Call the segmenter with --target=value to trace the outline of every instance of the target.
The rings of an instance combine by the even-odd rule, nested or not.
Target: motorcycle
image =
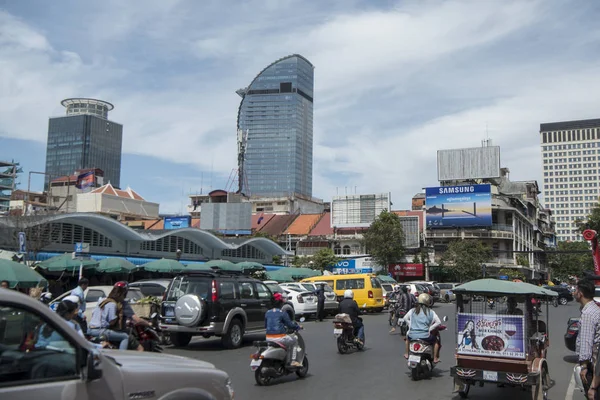
[[[351,349],[363,350],[365,343],[361,343],[355,335],[355,330],[350,317],[348,314],[337,314],[333,322],[334,324],[334,335],[336,338],[338,350],[340,354],[346,354]]]
[[[144,349],[144,351],[162,353],[163,349],[160,345],[160,338],[156,331],[153,328],[139,324],[135,324],[131,319],[126,322],[126,327],[125,332],[129,334],[129,346],[128,350],[137,350],[136,340]],[[119,344],[118,342],[109,341],[105,335],[101,335],[97,337],[86,335],[86,339],[94,343],[109,342],[112,349],[117,349]]]
[[[160,329],[160,323],[158,313],[154,311],[147,320],[150,324],[152,328],[157,334],[159,338],[159,344],[162,345],[167,346],[172,344],[171,339],[169,333]]]
[[[409,328],[407,323],[404,319],[405,314],[406,316],[406,311],[402,310],[399,313],[397,325],[400,327],[400,332],[402,336],[406,336]]]
[[[412,379],[416,381],[422,378],[430,377],[433,371],[434,366],[433,362],[434,356],[434,345],[425,342],[420,340],[414,340],[410,342],[409,347],[410,351],[407,365],[411,370]],[[439,333],[447,328],[445,325],[439,325],[437,329],[431,332],[435,336],[439,336]],[[447,317],[443,317],[443,322],[447,321]]]
[[[255,372],[255,380],[259,386],[266,386],[270,384],[272,380],[290,374],[295,373],[299,378],[303,378],[307,375],[309,364],[306,354],[304,340],[298,331],[288,331],[288,335],[295,335],[297,339],[297,346],[293,349],[287,349],[278,343],[270,341],[255,341],[253,344],[258,350],[250,356],[251,360],[250,366],[251,370]],[[295,359],[302,360],[302,367],[292,367],[286,365],[287,351],[293,351],[297,353]],[[299,322],[304,322],[304,316]]]
[[[390,299],[389,302],[389,310],[388,308],[389,316],[388,321],[390,326],[396,326],[397,324],[397,319],[396,319],[398,307],[398,301],[394,299]]]

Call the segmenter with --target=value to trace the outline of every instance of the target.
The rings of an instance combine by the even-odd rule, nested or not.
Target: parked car
[[[571,318],[567,321],[567,330],[564,337],[565,342],[565,346],[571,351],[576,352],[576,342],[579,330],[579,323],[580,317],[575,317]]]
[[[572,294],[568,288],[561,286],[544,286],[545,289],[551,290],[557,293],[558,293],[558,303],[562,305],[567,305],[568,303],[569,302],[574,300],[573,294]],[[596,289],[596,295],[597,297],[599,293],[599,289]]]
[[[440,289],[436,282],[430,281],[431,282],[421,281],[413,281],[407,283],[414,283],[419,284],[427,289],[428,293],[432,296],[433,303],[441,301],[440,300]]]
[[[38,301],[18,292],[0,289],[0,358],[2,367],[0,371],[0,398],[14,400],[75,398],[79,400],[108,399],[122,400],[147,397],[166,399],[199,398],[221,400],[230,400],[234,398],[234,391],[228,374],[209,363],[194,359],[161,353],[109,350],[97,350],[60,317]],[[42,325],[53,331],[51,344],[35,349]]]
[[[293,304],[294,312],[296,316],[303,316],[316,315],[317,309],[317,298],[312,291],[308,291],[304,289],[300,289],[293,287],[288,287],[284,286],[283,288],[286,292],[288,296],[288,301]]]
[[[287,301],[287,294],[279,284],[277,281],[272,280],[263,281],[263,283],[270,289],[272,293],[280,293],[284,299],[284,301]]]
[[[320,284],[325,284],[325,302],[324,307],[326,315],[336,315],[338,310],[339,304],[337,300],[337,296],[331,287],[325,282],[319,281],[314,282],[287,283],[280,284],[283,287],[296,287],[299,291],[306,290],[315,292]]]
[[[160,328],[169,333],[174,346],[186,346],[193,336],[200,335],[206,338],[214,336],[220,337],[225,348],[237,348],[241,346],[244,334],[249,333],[264,332],[264,319],[266,311],[274,306],[273,293],[263,282],[252,278],[215,271],[194,271],[177,275],[171,282],[161,306],[160,319]],[[282,309],[294,319],[294,310],[289,304],[285,304]]]
[[[458,283],[439,283],[438,285],[440,289],[440,299],[446,302],[447,303],[455,300],[456,296],[453,291],[455,287],[459,285]]]
[[[142,280],[134,282],[129,284],[129,288],[139,288],[144,296],[152,296],[162,298],[166,292],[171,281],[170,279],[161,279],[157,280]]]
[[[91,319],[92,311],[97,307],[99,299],[106,298],[110,293],[114,286],[89,286],[84,292],[86,307],[85,315],[88,321]],[[130,288],[127,293],[126,300],[133,303],[143,298],[144,296],[139,288]],[[72,290],[69,290],[58,297],[50,303],[50,307],[53,309],[65,298],[71,294]]]

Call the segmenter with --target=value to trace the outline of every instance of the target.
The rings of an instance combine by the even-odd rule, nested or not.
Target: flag
[[[80,189],[84,189],[93,185],[94,183],[94,171],[90,171],[79,175],[77,178],[76,184],[76,188]]]

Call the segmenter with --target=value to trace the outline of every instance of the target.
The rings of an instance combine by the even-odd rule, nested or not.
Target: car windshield
[[[383,284],[381,285],[383,289],[384,289],[388,292],[393,291],[393,288],[391,284]]]
[[[184,295],[189,294],[195,294],[202,298],[206,300],[209,298],[210,285],[210,281],[205,279],[198,279],[186,278],[182,279],[175,279],[169,289],[166,300],[169,301],[175,301]]]
[[[452,289],[452,284],[444,283],[438,284],[439,288],[445,290],[448,289]]]
[[[315,285],[311,284],[305,284],[307,283],[300,285],[306,290],[311,291],[315,291],[316,289]]]
[[[130,288],[127,293],[125,301],[126,300],[130,302],[136,302],[144,297],[143,293],[138,289]]]
[[[270,283],[265,285],[274,293],[284,293],[284,291],[278,284]]]

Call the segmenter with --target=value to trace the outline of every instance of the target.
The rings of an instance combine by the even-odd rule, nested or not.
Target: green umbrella
[[[46,286],[48,281],[31,268],[24,264],[19,263],[4,259],[0,259],[0,280],[5,280],[9,282],[9,287],[29,288],[34,287]]]
[[[166,259],[162,259],[153,261],[143,265],[142,268],[146,271],[152,272],[169,273],[177,273],[182,271],[186,268],[184,265],[175,260],[170,259]]]
[[[387,275],[378,275],[377,278],[382,282],[397,283],[397,281],[393,278]]]
[[[219,269],[227,271],[242,271],[242,267],[239,266],[235,264],[230,261],[224,260],[212,260],[202,264],[206,267],[204,268]]]
[[[322,275],[320,271],[307,268],[303,268],[285,267],[275,271],[267,272],[267,276],[271,279],[276,280],[281,282],[298,280],[314,276],[318,276]]]
[[[234,265],[236,265],[240,267],[244,270],[263,270],[265,269],[263,265],[257,262],[243,261],[245,262],[239,262]]]
[[[206,263],[190,263],[185,265],[185,270],[188,271],[188,270],[195,271],[208,271],[212,270],[210,266],[206,266]]]
[[[70,254],[65,254],[63,255],[55,256],[38,264],[38,267],[49,272],[61,272],[65,271],[68,272],[79,271],[81,264],[84,269],[90,269],[94,267],[98,266],[98,262],[94,260],[85,260],[73,259]]]
[[[125,259],[121,258],[107,258],[100,260],[98,267],[96,268],[96,272],[101,273],[131,273],[138,269],[138,267],[132,263]]]

